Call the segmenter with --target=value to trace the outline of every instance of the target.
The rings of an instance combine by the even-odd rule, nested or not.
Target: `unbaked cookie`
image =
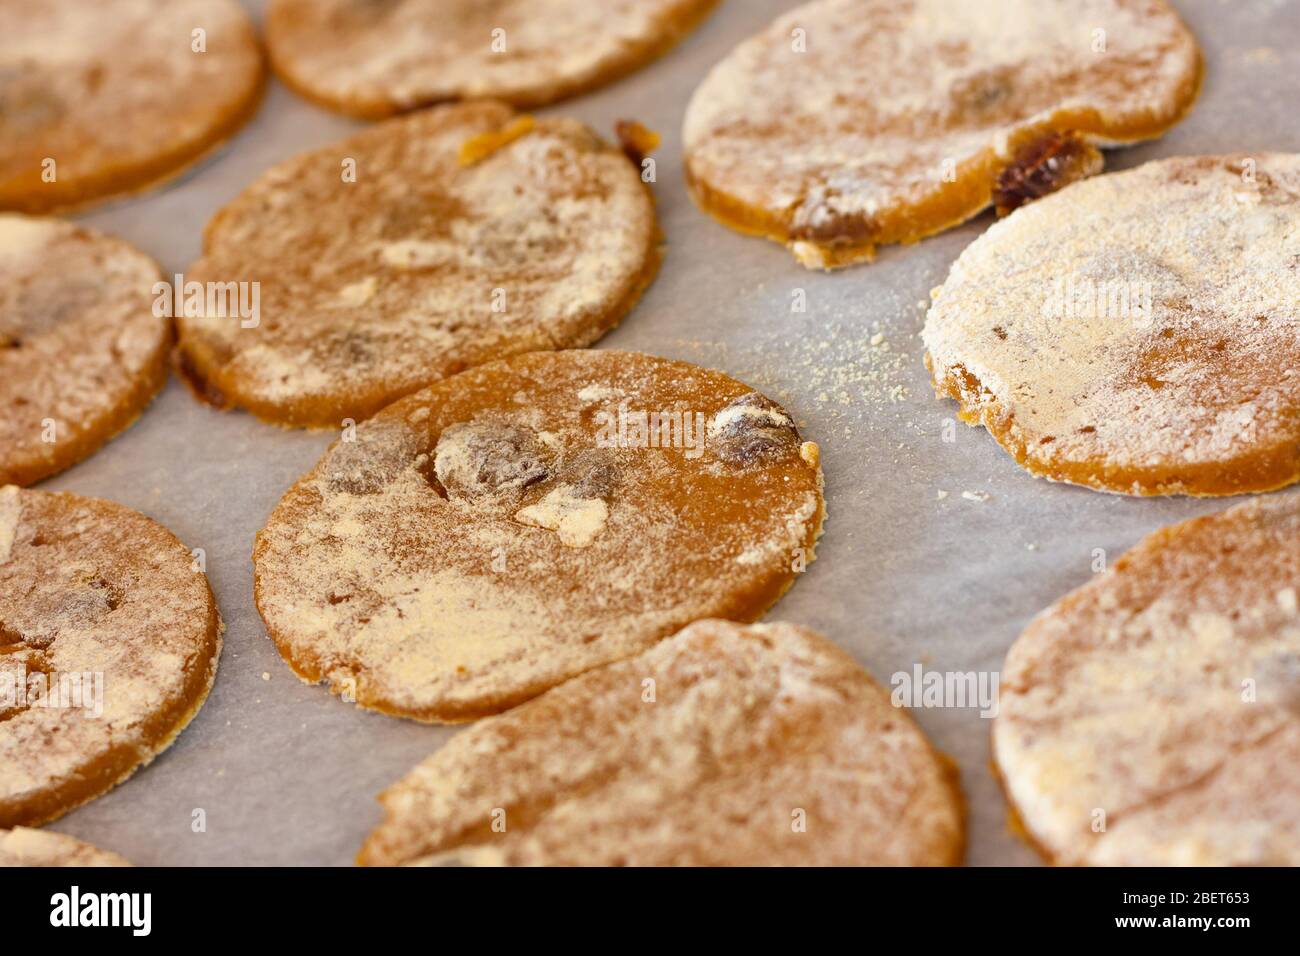
[[[0,830],[0,867],[124,867],[132,865],[119,855],[66,835],[52,831],[17,827],[10,830]]]
[[[718,0],[529,0],[379,0],[273,0],[267,14],[267,42],[275,70],[288,85],[325,106],[361,117],[383,116],[446,100],[496,98],[521,106],[539,106],[602,86],[636,69],[668,49],[703,18]]]
[[[423,385],[484,361],[527,351],[590,345],[629,311],[659,267],[659,236],[652,195],[628,157],[575,120],[526,117],[497,102],[439,107],[379,125],[345,141],[298,157],[268,171],[213,219],[205,234],[204,255],[185,276],[190,282],[242,282],[260,301],[246,316],[178,316],[183,365],[201,393],[217,404],[243,406],[264,419],[283,424],[340,427],[344,418],[360,419]]]
[[[121,240],[61,221],[0,214],[0,409],[0,483],[30,484],[82,460],[129,425],[165,383],[171,336],[170,318],[154,316],[152,286],[162,278],[157,265],[146,255]]]
[[[0,208],[39,213],[138,190],[177,173],[234,133],[255,110],[265,71],[259,46],[249,18],[234,0],[0,0],[0,171]]]
[[[1186,113],[1200,88],[1201,58],[1195,39],[1165,0],[984,0],[972,4],[945,0],[817,0],[783,15],[762,33],[742,43],[708,75],[691,100],[683,127],[687,175],[699,205],[731,227],[786,243],[805,267],[832,268],[871,259],[878,245],[914,241],[970,218],[994,202],[1006,209],[1101,168],[1096,146],[1127,143],[1160,135]]]
[[[774,403],[719,372],[636,353],[581,350],[536,353],[479,366],[393,404],[343,437],[282,499],[258,537],[254,556],[257,605],[281,653],[297,673],[369,708],[423,720],[460,721],[502,711],[590,668],[634,654],[699,617],[753,620],[774,603],[811,559],[824,514],[817,446],[802,441],[791,417]]]
[[[952,766],[936,753],[917,726],[849,655],[811,630],[787,624],[742,625],[709,619],[697,622],[637,656],[585,674],[504,715],[486,720],[456,737],[381,795],[386,817],[365,842],[358,861],[370,865],[955,865],[964,846],[962,798]]]
[[[1300,213],[1300,155],[1260,154],[1253,157],[1178,157],[1078,183],[1000,221],[961,254],[931,308],[922,334],[937,393],[960,401],[962,419],[985,428],[1034,475],[1117,493],[1223,495],[1274,489],[1300,479],[1300,274],[1295,226]]]
[[[109,501],[20,489],[12,485],[0,489],[0,768],[0,828],[46,822],[107,791],[166,748],[202,706],[214,679],[221,644],[219,615],[204,575],[197,570],[194,557],[169,531],[137,512]]]
[[[993,729],[994,755],[1008,794],[1024,827],[1049,859],[1062,864],[1131,865],[1300,865],[1300,496],[1292,494],[1248,501],[1225,512],[1162,529],[1144,540],[1104,574],[1040,614],[1013,646],[1003,669],[1000,712]]]

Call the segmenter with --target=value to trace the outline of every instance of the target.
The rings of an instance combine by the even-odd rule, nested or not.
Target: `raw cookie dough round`
[[[501,0],[491,3],[467,0],[272,0],[266,22],[267,43],[275,70],[287,85],[322,105],[360,117],[378,117],[452,99],[496,98],[521,106],[539,106],[600,87],[636,69],[667,50],[709,12],[718,0]]]
[[[779,406],[719,372],[637,353],[581,350],[536,353],[480,366],[395,403],[345,436],[285,495],[259,535],[254,556],[257,605],[283,656],[297,673],[369,708],[421,720],[460,721],[502,711],[592,667],[634,654],[703,616],[752,621],[775,602],[811,558],[824,514],[817,450]],[[642,431],[653,414],[659,427]]]
[[[387,814],[360,851],[359,863],[373,865],[776,865],[956,865],[963,854],[963,806],[955,773],[907,714],[848,654],[811,630],[783,623],[751,625],[704,619],[638,655],[585,674],[506,714],[486,720],[457,736],[380,796]]]
[[[994,757],[1011,802],[1033,841],[1053,863],[1108,865],[1300,865],[1300,496],[1289,494],[1253,500],[1218,514],[1167,527],[1146,538],[1105,573],[1040,614],[1013,646],[1004,665],[999,714],[993,728]]]
[[[132,865],[119,855],[99,848],[70,836],[52,831],[16,827],[10,830],[0,830],[0,867],[124,867]]]
[[[962,252],[929,312],[923,336],[937,393],[960,401],[963,420],[984,426],[1018,462],[1035,475],[1111,492],[1138,495],[1226,495],[1275,489],[1300,479],[1300,250],[1295,225],[1300,214],[1300,155],[1262,154],[1252,157],[1176,157],[1076,184],[1001,221]]]
[[[1101,168],[1096,146],[1125,143],[1161,135],[1188,110],[1200,87],[1201,59],[1195,39],[1165,0],[980,0],[817,0],[783,15],[762,33],[742,43],[710,73],[692,97],[683,126],[687,175],[698,204],[730,227],[785,243],[805,267],[832,268],[872,259],[877,245],[914,241],[972,218],[997,197],[999,207],[1012,206]]]
[[[195,570],[192,555],[174,535],[144,515],[109,501],[6,487],[0,489],[0,767],[0,827],[41,823],[53,819],[112,788],[167,747],[200,708],[213,683],[221,644],[219,614],[204,575]]]
[[[659,267],[659,236],[652,196],[628,157],[574,120],[520,116],[499,102],[439,107],[378,125],[348,140],[298,157],[271,169],[215,217],[205,233],[204,256],[188,271],[187,280],[258,283],[259,316],[178,316],[185,369],[210,401],[247,408],[260,417],[281,424],[340,427],[344,418],[360,419],[430,382],[489,360],[533,350],[584,346],[598,339],[630,310]]]
[[[0,483],[30,484],[81,461],[134,421],[165,383],[171,336],[170,319],[154,316],[152,286],[161,280],[159,268],[148,256],[122,241],[64,221],[0,214],[0,409]]]
[[[0,169],[0,208],[41,213],[143,188],[177,173],[234,133],[255,110],[265,73],[259,46],[249,18],[234,0],[0,0]]]

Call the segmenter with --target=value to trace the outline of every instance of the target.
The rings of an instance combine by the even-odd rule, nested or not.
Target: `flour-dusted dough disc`
[[[0,830],[0,867],[124,867],[132,865],[119,855],[99,848],[70,836],[52,831],[16,827],[10,830]]]
[[[496,98],[521,106],[539,106],[602,86],[636,69],[668,49],[710,11],[718,0],[496,0],[272,0],[267,16],[267,42],[275,70],[288,85],[325,106],[361,117],[378,117],[452,99]]]
[[[265,70],[253,26],[236,0],[0,0],[0,209],[43,212],[137,190],[171,176],[232,135],[251,115],[259,99]]]
[[[424,720],[457,721],[499,712],[589,668],[631,655],[698,618],[753,620],[777,600],[812,556],[824,513],[816,445],[802,442],[791,418],[779,406],[719,372],[636,353],[582,350],[536,353],[480,366],[399,401],[344,436],[283,498],[259,535],[254,556],[257,605],[281,653],[297,673],[371,709]],[[662,413],[652,439],[640,432],[638,422]]]
[[[1157,531],[1120,559],[1111,570],[1058,602],[1038,617],[1013,646],[1003,669],[1000,712],[994,726],[994,756],[1011,802],[1034,843],[1055,863],[1109,865],[1300,865],[1300,496],[1289,494],[1249,501],[1224,512]]]
[[[171,320],[153,315],[153,285],[162,279],[157,265],[146,255],[118,239],[58,220],[0,213],[0,410],[0,483],[30,484],[81,461],[130,424],[166,382]]]
[[[960,862],[964,844],[962,800],[954,772],[913,722],[848,654],[811,630],[787,624],[743,625],[707,619],[697,622],[636,657],[585,673],[506,714],[484,721],[456,737],[380,796],[387,814],[364,845],[358,861],[372,865],[952,865]]]
[[[1159,136],[1188,110],[1199,88],[1202,61],[1194,38],[1165,0],[979,0],[818,0],[785,14],[718,64],[698,88],[687,111],[684,130],[687,173],[698,203],[727,225],[785,243],[805,266],[826,269],[871,259],[880,244],[914,241],[969,219],[999,195],[999,205],[1013,205],[1100,168],[1095,147]]]
[[[192,554],[170,532],[143,515],[110,501],[6,487],[0,489],[0,768],[0,828],[48,821],[112,788],[167,747],[202,706],[215,676],[221,643],[219,614],[204,575],[195,569]]]
[[[260,317],[250,320],[227,316],[178,317],[185,369],[212,402],[243,406],[262,418],[283,424],[340,427],[344,418],[359,419],[430,382],[491,359],[527,351],[588,345],[620,321],[652,279],[659,264],[659,237],[652,196],[629,158],[574,120],[522,117],[500,103],[478,103],[435,108],[381,124],[345,141],[298,157],[268,171],[213,219],[205,234],[204,255],[185,276],[191,282],[245,282],[258,289]]]
[[[1300,155],[1263,154],[1253,157],[1176,157],[1083,182],[1021,210],[994,226],[961,254],[930,309],[923,335],[938,395],[958,399],[964,420],[985,426],[1016,460],[1035,475],[1123,494],[1225,495],[1274,489],[1300,479],[1300,360]]]

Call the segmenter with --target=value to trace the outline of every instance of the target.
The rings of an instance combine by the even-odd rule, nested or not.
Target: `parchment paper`
[[[679,130],[688,98],[710,66],[793,2],[728,0],[701,28],[660,61],[607,89],[546,111],[580,117],[608,136],[619,118],[637,118],[664,135],[656,192],[669,251],[661,274],[638,307],[600,346],[637,349],[720,368],[785,403],[824,452],[829,518],[816,561],[768,617],[811,625],[849,649],[881,682],[921,661],[928,670],[997,671],[1012,640],[1034,614],[1090,577],[1097,547],[1113,558],[1150,530],[1231,502],[1127,499],[1039,481],[1022,472],[985,432],[957,424],[953,443],[942,440],[956,407],[932,397],[918,336],[928,295],[963,247],[989,226],[990,215],[913,247],[885,249],[878,262],[833,274],[807,273],[778,245],[729,232],[695,208],[683,188]],[[227,629],[219,674],[208,703],[171,749],[125,784],[52,825],[144,864],[348,864],[380,813],[373,796],[457,732],[367,713],[295,678],[269,641],[252,602],[251,542],[280,496],[317,458],[334,435],[285,430],[204,407],[174,379],[136,425],[93,457],[40,487],[115,499],[160,520],[191,547],[202,547]],[[1111,170],[1174,154],[1300,149],[1300,3],[1295,0],[1179,0],[1179,6],[1205,48],[1208,79],[1190,117],[1161,141],[1107,155]],[[154,254],[170,276],[198,256],[204,222],[267,166],[360,127],[306,103],[274,81],[257,118],[220,152],[177,183],[80,218]],[[969,809],[969,863],[1027,864],[1036,856],[1006,830],[1006,805],[988,768],[990,723],[973,709],[920,709],[913,714],[937,745],[960,763]],[[807,312],[791,311],[797,288],[807,295]],[[201,808],[207,828],[191,826]]]

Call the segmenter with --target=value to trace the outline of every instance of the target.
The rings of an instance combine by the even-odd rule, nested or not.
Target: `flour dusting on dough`
[[[1282,493],[1255,498],[1223,512],[1165,528],[1147,537],[1112,567],[1038,616],[1012,646],[1002,670],[1001,708],[993,728],[994,757],[1020,818],[1055,863],[1066,865],[1296,865],[1300,860],[1296,791],[1300,786],[1300,708],[1297,693],[1300,629],[1295,618],[1295,588],[1300,579],[1300,495]],[[1107,810],[1105,830],[1095,828],[1096,807]]]
[[[0,490],[0,564],[7,562],[11,554],[21,510],[18,486],[9,485]]]
[[[1133,494],[1222,494],[1270,490],[1300,476],[1300,380],[1295,361],[1300,335],[1300,270],[1297,266],[1296,222],[1300,209],[1300,155],[1263,153],[1250,156],[1176,157],[1084,181],[1026,206],[996,224],[963,251],[930,308],[922,334],[939,395],[960,400],[966,420],[984,425],[1033,473],[1109,491]],[[1244,188],[1262,196],[1259,203],[1243,205],[1236,197]]]
[[[811,562],[822,520],[821,473],[792,440],[750,460],[724,457],[707,442],[697,459],[678,448],[603,447],[594,409],[574,397],[594,383],[624,396],[635,409],[692,408],[709,417],[751,390],[719,372],[635,353],[601,349],[534,353],[479,366],[399,401],[358,426],[354,442],[336,442],[313,470],[288,492],[259,536],[255,556],[257,604],[280,651],[309,680],[324,680],[365,707],[425,720],[463,720],[501,711],[594,667],[634,654],[695,619],[760,614],[796,578],[789,555],[795,547]],[[748,552],[755,556],[742,565],[726,558]]]
[[[606,504],[601,498],[586,498],[575,495],[574,490],[570,485],[551,490],[539,503],[520,509],[514,517],[521,523],[559,532],[560,539],[566,546],[580,548],[589,546],[605,527],[609,512]]]
[[[697,88],[686,111],[682,132],[689,180],[702,204],[729,225],[785,242],[800,262],[810,268],[831,268],[870,259],[881,243],[911,241],[961,222],[988,206],[996,177],[1025,145],[1050,133],[1074,131],[1100,145],[1156,136],[1178,119],[1194,97],[1201,68],[1196,40],[1169,4],[1147,0],[1075,0],[1047,3],[1036,0],[818,0],[791,9],[726,55]],[[1099,34],[1105,34],[1105,53],[1093,49]]]

